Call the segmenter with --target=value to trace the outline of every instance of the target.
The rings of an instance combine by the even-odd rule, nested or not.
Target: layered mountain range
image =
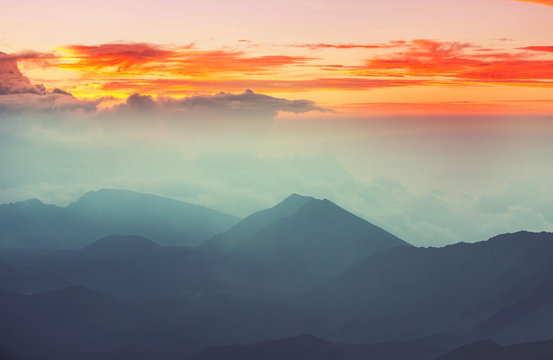
[[[0,356],[6,359],[241,359],[378,359],[382,360],[487,359],[546,359],[552,353],[553,326],[553,234],[522,232],[497,236],[489,240],[434,248],[417,248],[327,200],[293,194],[275,206],[241,219],[207,208],[161,197],[122,190],[102,190],[90,193],[66,207],[47,205],[36,200],[0,205]]]

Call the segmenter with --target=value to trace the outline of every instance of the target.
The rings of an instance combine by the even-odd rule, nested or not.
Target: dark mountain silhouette
[[[504,344],[511,344],[536,340],[553,338],[553,328],[550,324],[553,320],[553,266],[549,266],[542,270],[531,274],[520,282],[515,284],[506,291],[486,301],[477,307],[465,312],[464,316],[447,330],[433,337],[433,341],[438,341],[443,343],[460,342],[469,342],[476,337],[485,338],[492,338]]]
[[[103,295],[79,286],[74,286],[49,292],[29,295],[16,294],[0,290],[0,358],[8,360],[45,360],[56,359],[61,360],[84,359],[89,360],[102,359],[107,360],[136,359],[144,360],[156,358],[171,360],[184,359],[207,345],[206,340],[196,335],[201,326],[187,321],[185,317],[175,317],[175,313],[167,314],[167,310],[159,307],[157,303],[135,304],[121,303]]]
[[[34,295],[22,295],[0,291],[0,316],[2,320],[0,324],[0,354],[3,359],[11,360],[38,359],[50,359],[55,358],[62,359],[79,358],[92,359],[96,357],[101,357],[101,353],[113,346],[109,339],[127,326],[132,326],[133,320],[128,311],[123,307],[107,297],[81,287],[70,287],[51,292]]]
[[[302,317],[300,313],[288,313],[265,304],[243,301],[239,304],[217,294],[209,294],[193,296],[186,295],[137,304],[121,303],[103,295],[78,286],[74,286],[40,294],[24,295],[0,291],[0,358],[9,360],[44,359],[146,359],[161,358],[169,360],[184,359],[211,344],[226,343],[234,341],[260,341],[268,335],[291,331],[293,322]]]
[[[100,239],[80,250],[6,249],[0,250],[0,288],[23,292],[42,292],[77,284],[108,295],[119,300],[135,302],[175,295],[185,292],[196,292],[213,291],[221,287],[216,277],[209,269],[208,259],[204,253],[193,248],[179,247],[163,247],[141,236],[111,236]],[[11,273],[19,274],[25,281],[13,281]]]
[[[296,337],[244,345],[237,344],[225,346],[209,347],[188,360],[255,360],[259,359],[270,360],[307,360],[311,359],[324,360],[364,360],[368,359],[389,360],[415,360],[432,359],[447,350],[420,343],[387,343],[367,345],[363,344],[337,344],[326,341],[311,335],[303,335]]]
[[[167,245],[180,245],[195,246],[210,238],[215,234],[226,230],[237,222],[238,218],[204,207],[153,195],[138,193],[126,190],[115,190],[105,189],[87,193],[77,201],[66,207],[46,205],[37,200],[30,200],[18,203],[0,205],[0,247],[36,248],[78,248],[86,245],[99,238],[114,234],[137,234],[151,239],[157,243]]]
[[[321,288],[310,293],[305,299],[306,307],[326,318],[324,337],[367,342],[414,339],[427,336],[451,327],[464,317],[470,316],[470,312],[489,300],[499,296],[529,277],[553,264],[553,234],[520,232],[498,236],[487,241],[471,244],[462,243],[441,248],[429,248],[399,247],[384,251],[369,257]],[[453,338],[444,344],[454,346],[464,342]],[[468,331],[469,341],[478,340],[482,334],[472,334]],[[502,310],[500,305],[487,310],[491,314]],[[525,334],[520,333],[511,341],[516,341]]]
[[[313,287],[341,273],[362,259],[378,251],[400,245],[406,245],[406,243],[389,233],[350,213],[329,201],[296,195],[292,195],[273,208],[255,214],[247,218],[228,231],[212,240],[219,244],[218,249],[230,249],[219,259],[218,264],[237,277],[262,286],[300,290]],[[210,246],[216,245],[212,241]]]
[[[111,258],[116,257],[137,258],[161,256],[165,253],[165,249],[159,245],[150,240],[140,236],[133,236],[113,235],[98,240],[84,248],[82,251],[86,255],[97,258]]]
[[[505,346],[500,345],[490,340],[482,340],[461,347],[455,350],[437,358],[436,360],[546,360],[553,359],[553,340],[544,341]]]
[[[33,277],[21,271],[16,270],[5,264],[0,263],[0,288],[3,289],[17,292],[24,291],[31,286],[33,281]]]

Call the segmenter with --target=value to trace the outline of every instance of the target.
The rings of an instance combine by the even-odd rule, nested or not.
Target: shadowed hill
[[[373,342],[387,340],[404,340],[426,336],[451,326],[464,317],[470,316],[471,311],[490,299],[500,296],[517,284],[553,264],[553,234],[520,232],[502,235],[483,242],[468,244],[464,243],[438,248],[397,247],[376,254],[365,259],[336,279],[310,294],[304,301],[308,307],[327,317],[327,337],[341,338],[351,341]],[[501,302],[497,300],[497,305],[488,310],[492,313],[502,310]],[[467,341],[482,338],[480,333]],[[453,339],[448,345],[460,344]]]
[[[460,319],[446,330],[433,337],[432,341],[444,343],[467,343],[477,338],[491,338],[503,344],[511,344],[553,338],[553,328],[551,324],[553,320],[553,265],[549,265],[544,269],[526,276],[522,281],[516,282],[505,291],[485,301],[477,307],[467,310]]]
[[[144,257],[159,256],[165,253],[164,248],[150,240],[140,236],[120,236],[115,235],[100,239],[89,245],[81,251],[85,254],[97,258],[124,257]]]
[[[518,344],[505,347],[498,344],[490,340],[482,340],[461,347],[451,352],[437,358],[436,360],[548,360],[553,359],[553,340]]]

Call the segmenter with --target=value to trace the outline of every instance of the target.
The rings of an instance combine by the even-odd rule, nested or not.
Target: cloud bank
[[[120,113],[150,115],[154,112],[179,114],[185,117],[196,116],[211,117],[215,116],[246,120],[255,116],[269,121],[281,111],[295,113],[303,113],[313,111],[327,111],[309,100],[289,100],[256,93],[251,90],[247,89],[241,93],[237,94],[222,92],[211,95],[197,95],[185,97],[154,97],[137,93],[128,96],[124,103],[113,107],[103,112],[115,116]],[[0,112],[54,112],[61,113],[67,111],[71,112],[77,110],[89,112],[99,112],[98,104],[115,99],[104,97],[92,100],[81,100],[76,98],[70,93],[61,89],[46,90],[45,86],[31,84],[30,80],[20,72],[16,61],[21,55],[12,55],[0,54]],[[107,57],[112,56],[115,50],[125,54],[130,60],[120,66],[134,66],[153,57],[165,56],[171,52],[158,50],[142,44],[136,44],[124,51],[118,46],[113,46],[93,48],[87,48],[88,51]],[[30,53],[29,57],[36,56]]]
[[[252,114],[259,115],[266,117],[275,117],[279,111],[283,111],[295,113],[303,113],[311,111],[328,111],[318,106],[312,101],[306,100],[291,100],[255,93],[251,90],[247,89],[239,94],[235,94],[222,92],[214,95],[199,95],[180,98],[166,97],[162,97],[155,99],[151,96],[136,93],[128,97],[125,104],[118,106],[115,110],[122,111],[169,111],[178,112],[182,111],[187,112],[205,112],[211,115],[215,113],[228,114],[232,116]]]

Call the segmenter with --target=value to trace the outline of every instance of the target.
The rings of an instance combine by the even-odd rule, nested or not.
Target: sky
[[[86,191],[106,187],[131,188],[206,205],[241,216],[271,206],[293,191],[330,199],[412,243],[426,246],[478,240],[503,232],[522,230],[553,230],[553,197],[548,190],[553,183],[551,152],[553,148],[553,1],[470,0],[310,1],[71,1],[5,0],[0,17],[0,203],[33,198],[64,205]]]

